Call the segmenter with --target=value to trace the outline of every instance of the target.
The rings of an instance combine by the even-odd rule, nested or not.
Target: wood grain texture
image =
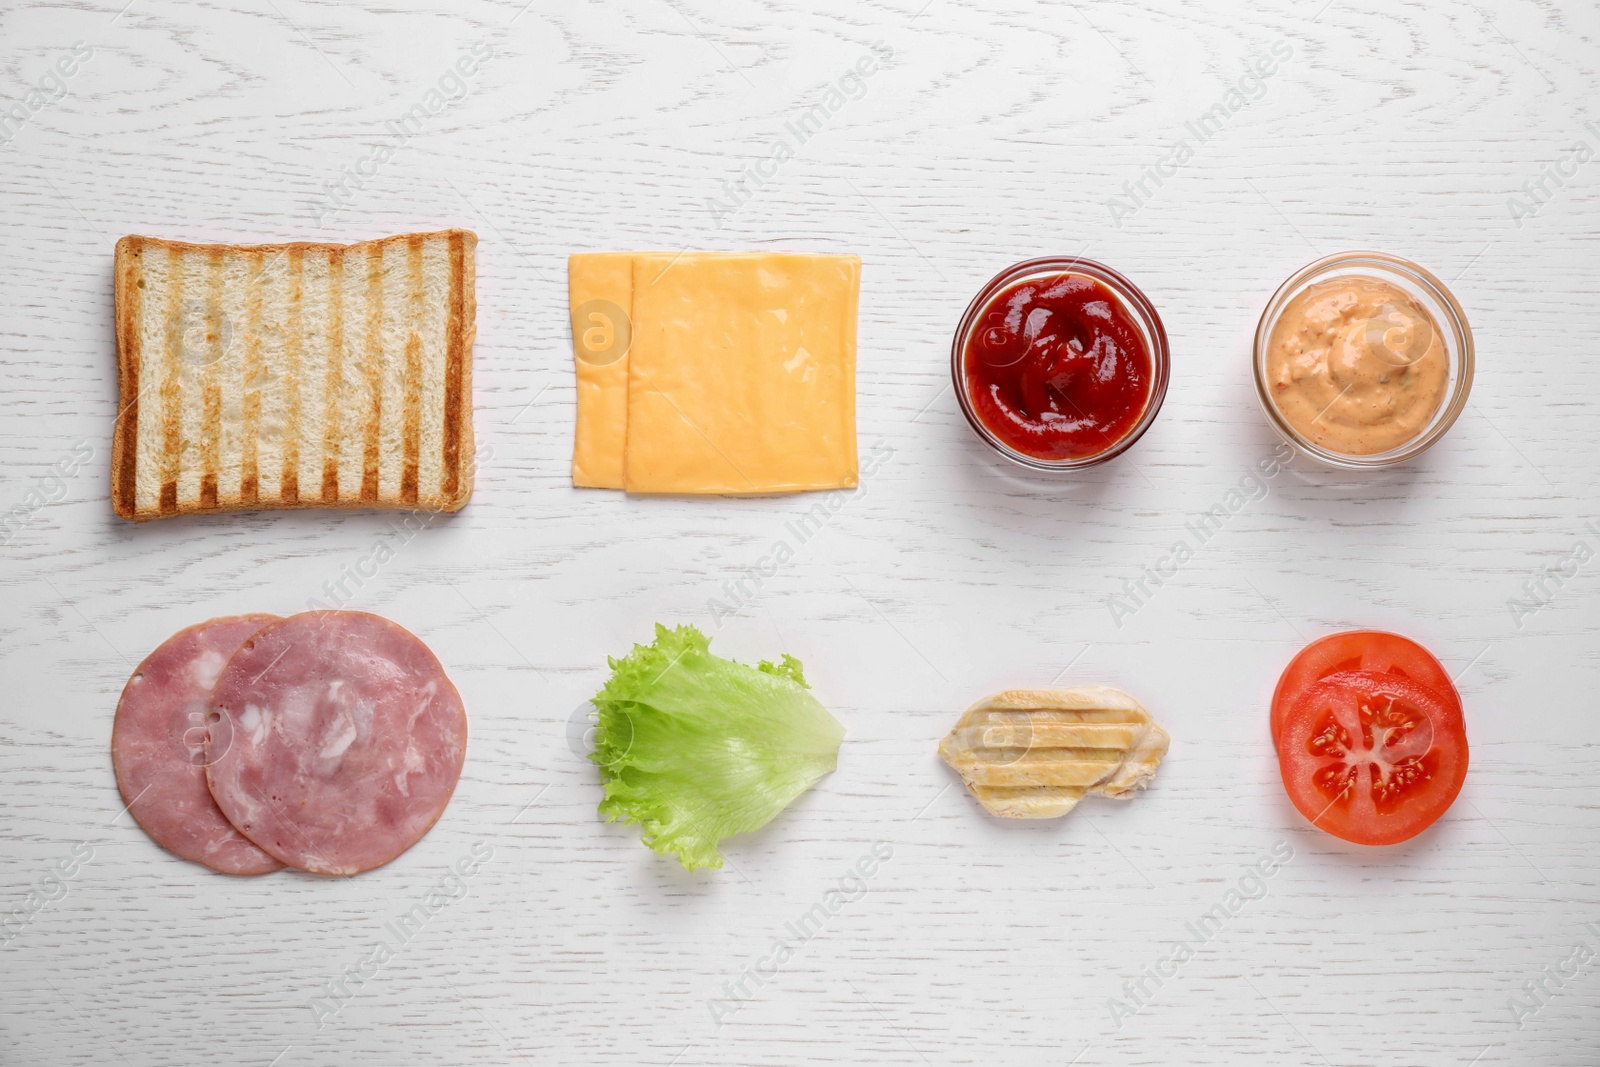
[[[1262,4],[705,0],[447,0],[426,6],[229,0],[55,0],[0,11],[0,105],[28,115],[0,128],[0,405],[0,916],[82,849],[93,854],[0,949],[0,1064],[731,1064],[1593,1065],[1600,1055],[1600,963],[1584,969],[1519,1026],[1507,1003],[1583,941],[1600,950],[1596,726],[1600,561],[1550,580],[1580,540],[1599,552],[1600,158],[1548,179],[1598,119],[1600,10],[1575,0],[1266,0]],[[296,512],[188,517],[135,527],[112,517],[109,472],[117,400],[111,249],[130,232],[199,242],[348,241],[452,226],[477,231],[476,495],[458,516]],[[167,856],[120,813],[108,748],[115,698],[136,662],[175,630],[216,614],[300,611],[314,598],[384,613],[429,641],[467,700],[473,735],[462,786],[434,832],[391,866],[353,880],[225,879]],[[862,455],[883,457],[842,508],[802,541],[788,526],[814,499],[639,500],[569,487],[573,395],[564,257],[577,250],[685,248],[825,251],[863,256],[858,405]],[[1314,256],[1363,246],[1411,256],[1449,281],[1473,321],[1479,364],[1470,408],[1423,460],[1374,478],[1290,466],[1269,480],[1119,629],[1107,605],[1276,448],[1252,392],[1247,351],[1261,309],[1280,280]],[[746,660],[792,652],[849,732],[837,772],[761,833],[730,843],[727,871],[688,877],[594,815],[600,792],[574,711],[654,621],[712,623],[710,599],[739,602],[713,647]],[[1164,315],[1175,363],[1161,419],[1122,460],[1065,482],[1003,468],[969,433],[948,390],[949,335],[972,293],[1009,262],[1063,252],[1100,258],[1139,283]],[[1460,675],[1474,757],[1463,796],[1435,830],[1397,849],[1357,850],[1309,830],[1283,797],[1267,740],[1266,705],[1280,668],[1305,639],[1350,625],[1394,628],[1423,641]],[[1008,826],[983,816],[935,751],[962,709],[990,690],[1054,684],[1112,684],[1135,694],[1174,738],[1151,791],[1126,806],[1092,798],[1061,822]],[[1107,1007],[1281,841],[1295,854],[1119,1027]],[[313,1007],[480,841],[493,856],[320,1026]],[[1129,216],[1107,208],[1281,41],[1292,55]],[[742,977],[878,843],[893,854],[769,979]],[[80,40],[92,53],[37,110],[26,96]],[[787,130],[832,88],[845,100],[803,144]],[[743,979],[749,999],[719,1027],[706,1003]],[[1549,603],[1519,617],[1509,604],[1544,580]],[[783,539],[795,558],[770,578],[757,569]],[[887,48],[859,93],[840,79]],[[793,157],[749,178],[785,142]]]

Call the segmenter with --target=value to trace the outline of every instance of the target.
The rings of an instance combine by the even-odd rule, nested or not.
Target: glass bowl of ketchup
[[[974,431],[986,444],[1013,462],[1040,471],[1076,470],[1108,461],[1126,451],[1153,423],[1164,399],[1170,373],[1168,341],[1161,319],[1148,298],[1120,273],[1091,260],[1048,256],[1015,264],[993,278],[969,304],[952,343],[952,376],[960,407]]]

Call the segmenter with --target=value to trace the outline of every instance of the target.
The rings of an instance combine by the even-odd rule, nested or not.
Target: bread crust
[[[120,239],[116,245],[114,273],[115,328],[118,356],[119,405],[113,428],[111,483],[113,510],[120,517],[133,520],[136,516],[134,469],[138,413],[138,386],[140,362],[139,339],[136,327],[143,303],[135,272],[146,238],[130,235]]]
[[[402,234],[353,244],[298,241],[263,245],[201,244],[130,235],[116,242],[114,284],[119,400],[112,445],[111,492],[114,514],[136,522],[179,515],[298,509],[389,510],[454,513],[466,505],[474,486],[474,441],[472,413],[472,349],[475,336],[475,234],[465,229]],[[374,397],[369,412],[364,401],[327,388],[328,413],[366,427],[366,443],[342,444],[363,451],[360,492],[339,495],[336,476],[338,441],[285,440],[285,457],[298,454],[309,444],[324,456],[324,485],[308,488],[288,470],[274,499],[261,491],[255,467],[260,400],[253,384],[246,388],[248,416],[221,413],[214,379],[206,377],[203,422],[199,434],[206,466],[198,499],[178,501],[176,434],[164,434],[159,502],[138,508],[139,472],[140,386],[148,359],[165,360],[169,374],[163,388],[165,402],[145,412],[165,423],[176,419],[178,358],[172,353],[184,341],[174,325],[183,277],[170,277],[166,352],[144,352],[141,332],[151,296],[143,286],[144,254],[155,247],[166,255],[199,256],[217,273],[236,256],[256,265],[285,255],[296,265],[315,255],[331,262],[384,261],[387,246],[402,245],[402,258],[431,240],[446,242],[449,269],[445,339],[445,420],[440,485],[418,496],[415,473],[417,384],[408,373],[402,395],[408,412],[401,485],[380,495],[376,470],[380,348],[371,326],[383,313],[381,293],[375,305],[370,295],[376,284],[360,286],[362,307],[342,308],[340,295],[332,295],[329,328],[337,337],[347,316],[359,316],[368,323],[366,354],[359,353],[342,368],[330,367],[330,382],[367,381],[367,389],[353,392]],[[238,418],[237,436],[251,440],[238,492],[218,493],[216,453],[222,419]],[[275,371],[287,374],[289,416],[298,427],[305,388],[303,359],[288,356]],[[251,382],[260,368],[258,334],[263,267],[248,284]],[[206,345],[220,345],[219,283],[185,295],[205,300]],[[412,301],[391,311],[415,316],[420,305]],[[300,316],[297,276],[294,316]]]
[[[444,511],[457,512],[471,496],[475,480],[475,441],[472,423],[471,399],[473,395],[472,354],[476,334],[475,261],[476,235],[466,230],[453,230],[450,239],[452,271],[460,279],[452,288],[452,320],[447,338],[447,374],[453,375],[457,388],[453,434],[447,434],[454,442],[454,462],[450,465],[454,473],[456,490],[453,496],[448,496]],[[458,312],[454,303],[459,298],[460,307]]]

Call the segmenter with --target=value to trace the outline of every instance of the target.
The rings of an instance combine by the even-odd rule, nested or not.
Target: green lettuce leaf
[[[686,869],[722,868],[721,839],[763,827],[813,783],[834,770],[845,729],[810,693],[799,661],[790,656],[751,667],[709,653],[709,639],[692,625],[670,629],[658,624],[652,645],[635,645],[628,657],[608,659],[613,675],[593,701],[598,711],[593,759],[600,767],[606,795],[598,810],[610,820],[640,824],[644,842],[659,854],[676,856]]]

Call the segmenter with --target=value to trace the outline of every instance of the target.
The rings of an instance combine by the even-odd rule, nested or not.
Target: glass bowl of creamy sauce
[[[1473,376],[1474,354],[1472,334],[1463,309],[1446,286],[1431,273],[1409,260],[1379,252],[1351,251],[1323,258],[1297,271],[1275,292],[1260,320],[1254,342],[1254,379],[1264,412],[1275,429],[1300,452],[1329,465],[1351,469],[1387,466],[1413,459],[1445,434],[1466,404]]]

